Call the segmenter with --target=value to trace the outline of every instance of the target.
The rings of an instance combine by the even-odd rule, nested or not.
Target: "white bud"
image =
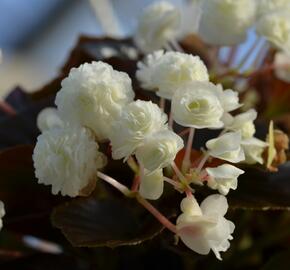
[[[220,128],[224,125],[220,118],[223,116],[224,111],[217,95],[217,86],[209,82],[193,82],[177,90],[174,95],[172,101],[172,111],[174,120],[179,124],[183,126],[190,127],[199,128]]]
[[[155,170],[154,172],[146,171],[141,181],[139,191],[140,195],[145,198],[151,200],[156,200],[160,198],[163,192],[164,184],[164,179],[162,169],[158,169],[160,170]]]
[[[256,5],[255,1],[251,0],[204,0],[202,3],[202,13],[199,26],[199,33],[202,39],[206,42],[215,45],[228,46],[237,44],[243,42],[246,38],[247,34],[247,30],[251,27],[254,22],[256,9]]]
[[[290,83],[290,55],[282,52],[277,52],[275,55],[274,61],[275,71],[275,75],[281,80],[285,82]]]
[[[146,138],[141,146],[137,148],[136,153],[136,157],[139,163],[143,165],[147,170],[152,171],[169,166],[174,160],[178,152],[183,148],[184,144],[182,139],[178,135],[173,132],[169,130],[165,130],[154,133]]]
[[[157,50],[161,49],[165,46],[168,41],[174,39],[175,36],[180,24],[180,14],[179,10],[170,3],[164,1],[154,3],[146,8],[140,18],[139,21],[136,33],[134,38],[137,45],[144,53],[148,53]]]
[[[63,121],[59,117],[57,109],[52,107],[50,108],[46,108],[44,109],[38,114],[37,119],[37,126],[39,129],[39,130],[43,132],[43,131],[48,130],[52,128],[56,128],[61,127],[64,125]]]
[[[212,140],[207,141],[206,146],[209,150],[209,154],[214,157],[228,161],[233,163],[237,163],[244,160],[245,156],[242,148],[241,147],[241,133],[239,132],[229,132],[215,139],[210,139]]]
[[[208,173],[209,177],[208,181],[207,182],[208,186],[213,189],[217,189],[222,195],[227,195],[230,189],[236,190],[237,186],[237,179],[240,175],[244,173],[244,171],[237,168],[229,164],[224,164],[215,168],[206,168],[206,172]]]
[[[4,204],[1,200],[0,202],[0,231],[2,229],[3,225],[2,217],[3,218],[5,214],[5,212]]]
[[[186,214],[191,212],[187,207],[187,211],[180,215],[177,221],[177,234],[187,247],[198,253],[204,255],[208,254],[211,250],[215,253],[216,257],[221,260],[220,252],[226,251],[230,245],[229,240],[234,239],[231,235],[233,232],[235,227],[232,222],[224,218],[228,208],[228,204],[226,198],[221,195],[209,195],[202,203],[200,207],[200,215],[194,215]],[[195,212],[196,205],[192,203],[193,207],[193,212]]]
[[[243,138],[250,138],[254,135],[256,130],[253,122],[256,118],[257,117],[257,113],[256,110],[252,109],[251,109],[246,112],[239,114],[232,118],[232,120],[230,124],[226,127],[228,130],[235,131],[241,131],[242,137]]]
[[[163,55],[158,52],[148,57],[148,58],[144,64],[139,64],[139,68],[140,68],[137,72],[137,77],[141,82],[143,86],[150,86],[150,89],[155,89],[157,90],[156,94],[161,97],[168,99],[172,99],[173,95],[178,88],[182,88],[185,84],[196,81],[208,81],[209,77],[207,69],[205,65],[199,57],[188,54],[177,52],[167,52]],[[146,66],[146,62],[148,63]]]
[[[122,108],[133,100],[134,94],[131,84],[131,80],[126,73],[117,71],[107,64],[102,62],[93,62],[90,64],[86,63],[77,68],[73,68],[67,78],[62,81],[62,88],[57,94],[55,102],[58,108],[61,118],[73,125],[77,125],[87,127],[93,130],[99,140],[107,139],[110,132],[111,123],[119,115]]]
[[[150,101],[144,101],[138,100],[131,103],[123,109],[121,114],[117,121],[114,122],[112,126],[112,131],[110,135],[110,139],[112,144],[112,154],[114,159],[128,158],[132,153],[133,155],[137,147],[141,146],[145,138],[146,137],[158,131],[167,129],[168,127],[166,123],[167,121],[167,115],[163,112],[162,112],[158,106]]]
[[[261,17],[256,24],[256,28],[257,34],[262,36],[266,38],[272,45],[284,51],[290,55],[290,17],[289,15],[290,9],[288,10],[284,10],[270,13]]]
[[[98,151],[98,145],[94,140],[94,138],[90,131],[84,128],[72,128],[68,126],[62,128],[46,130],[38,137],[36,145],[34,149],[33,158],[35,170],[35,174],[39,183],[52,186],[52,193],[56,194],[60,192],[63,196],[66,195],[73,197],[80,195],[81,190],[89,185],[91,181],[95,181],[97,170],[105,165],[105,158],[103,154]]]
[[[248,164],[253,164],[258,163],[263,164],[264,162],[262,155],[265,149],[268,145],[267,143],[256,138],[252,137],[253,138],[250,138],[242,140],[241,144],[245,154],[245,160],[244,162]]]

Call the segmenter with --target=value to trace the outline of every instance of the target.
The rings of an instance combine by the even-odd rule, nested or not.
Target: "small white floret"
[[[265,149],[268,145],[268,144],[263,141],[253,137],[251,138],[250,138],[242,140],[241,144],[245,154],[245,160],[244,162],[248,164],[253,164],[258,163],[263,164],[264,162],[262,155]]]
[[[178,152],[183,148],[184,144],[182,138],[180,137],[172,131],[168,130],[164,130],[154,133],[146,138],[141,146],[137,148],[136,152],[136,156],[139,163],[143,165],[147,170],[152,171],[169,166],[174,160]]]
[[[186,85],[182,88],[179,88],[175,93],[172,100],[172,111],[174,120],[179,124],[183,126],[197,128],[208,128],[217,129],[223,127],[223,123],[221,119],[224,113],[220,100],[217,94],[217,86],[209,82],[193,82]]]
[[[244,152],[241,146],[241,133],[239,132],[229,132],[215,139],[210,139],[212,140],[207,141],[206,146],[208,149],[211,156],[221,159],[234,163],[237,163],[246,159],[245,158]]]
[[[181,208],[183,212],[177,219],[177,235],[180,237],[184,244],[194,251],[202,255],[206,255],[212,250],[220,261],[221,259],[220,252],[226,251],[230,245],[229,240],[233,240],[232,234],[235,227],[232,222],[224,218],[228,208],[226,197],[219,195],[210,195],[201,203],[200,208],[194,198],[185,198],[181,203]]]
[[[58,128],[63,126],[64,124],[62,120],[60,118],[57,110],[58,109],[50,107],[52,108],[46,108],[44,109],[38,114],[37,119],[37,126],[39,129],[39,130],[43,132],[43,131],[48,130],[52,128]]]
[[[207,183],[210,188],[218,190],[222,195],[227,195],[230,189],[236,190],[237,186],[237,179],[240,175],[244,173],[244,171],[233,166],[229,164],[224,164],[215,168],[206,168],[206,172],[208,173],[209,177],[207,181]]]

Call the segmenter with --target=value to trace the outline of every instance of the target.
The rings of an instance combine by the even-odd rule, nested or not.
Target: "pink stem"
[[[128,198],[131,194],[132,196],[132,192],[124,185],[118,182],[118,181],[111,177],[98,171],[97,174],[98,177],[103,180],[110,184],[117,189],[126,196],[128,196]]]
[[[189,134],[188,137],[186,149],[184,158],[182,164],[182,169],[185,173],[188,170],[191,164],[191,157],[190,159],[191,154],[193,141],[195,130],[194,128],[190,128]]]
[[[187,128],[185,129],[179,133],[177,134],[181,137],[187,134],[188,132],[189,134],[190,128]]]
[[[175,173],[180,180],[184,180],[185,178],[182,173],[179,169],[175,163],[176,162],[172,162],[172,164],[171,165]]]
[[[160,107],[163,112],[165,108],[165,99],[161,97],[160,96],[159,107]]]
[[[174,120],[173,119],[173,115],[172,111],[170,111],[168,125],[169,125],[169,129],[173,130],[173,126]]]
[[[175,234],[177,233],[176,226],[172,223],[161,213],[150,203],[145,199],[138,195],[136,197],[137,201],[149,211],[158,221],[168,229],[174,233]]]
[[[207,161],[210,155],[208,152],[206,153],[205,153],[204,157],[202,159],[199,164],[197,168],[197,172],[199,173],[200,172]]]

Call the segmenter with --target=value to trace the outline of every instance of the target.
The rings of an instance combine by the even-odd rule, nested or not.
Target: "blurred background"
[[[105,33],[88,0],[0,0],[0,47],[2,51],[3,58],[0,67],[0,97],[4,97],[15,86],[20,85],[28,91],[33,91],[48,81],[55,77],[70,51],[74,46],[80,34],[93,35],[100,35]],[[123,36],[129,35],[133,30],[136,24],[136,20],[143,8],[154,1],[150,0],[113,0],[111,2],[116,13],[119,24],[118,35]],[[102,16],[107,0],[96,0],[96,8],[102,11],[98,14]],[[179,5],[185,0],[172,0],[173,3]]]

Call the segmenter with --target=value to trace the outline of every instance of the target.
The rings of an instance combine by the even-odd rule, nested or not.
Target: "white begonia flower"
[[[217,138],[213,139],[210,140],[206,142],[206,146],[208,149],[211,156],[221,159],[234,163],[237,163],[244,160],[245,158],[244,152],[241,146],[241,133],[239,132],[229,132]]]
[[[228,130],[235,131],[241,131],[242,137],[244,139],[253,137],[253,134],[254,136],[256,130],[253,121],[257,118],[257,114],[256,110],[252,109],[251,109],[246,112],[239,114],[233,117],[232,118],[230,122],[226,127]]]
[[[167,167],[173,162],[175,158],[177,153],[183,148],[184,144],[182,138],[180,137],[172,131],[168,130],[163,130],[158,132],[154,133],[146,138],[140,147],[138,147],[135,154],[138,161],[141,164],[148,170],[152,172],[158,169]]]
[[[240,175],[244,173],[244,171],[233,166],[229,164],[224,164],[215,168],[206,168],[206,172],[208,173],[209,177],[207,181],[207,185],[211,188],[217,190],[223,195],[227,195],[230,189],[236,190],[237,186],[237,179]]]
[[[56,194],[60,192],[63,196],[67,195],[73,197],[80,195],[80,192],[93,181],[94,181],[97,174],[97,170],[105,165],[106,160],[104,155],[98,151],[98,144],[94,141],[94,137],[91,132],[87,129],[79,127],[72,127],[66,126],[62,128],[46,130],[38,137],[36,145],[34,149],[33,158],[35,170],[35,174],[39,183],[52,186],[52,193]]]
[[[183,198],[181,205],[182,210],[186,210],[177,218],[177,234],[186,246],[199,254],[204,255],[208,254],[212,250],[218,259],[221,260],[220,252],[226,251],[230,245],[229,241],[234,238],[230,235],[233,233],[235,226],[232,222],[224,218],[228,208],[228,204],[226,199],[223,195],[209,195],[201,204],[200,207],[194,198]]]
[[[222,85],[218,84],[216,88],[218,97],[219,97],[221,104],[225,112],[230,112],[239,108],[243,105],[239,103],[239,97],[237,92],[230,89],[223,90]]]
[[[264,163],[264,159],[263,159],[262,155],[265,149],[268,145],[268,144],[263,141],[253,137],[251,138],[250,138],[242,140],[241,144],[245,154],[245,159],[244,163],[251,164],[259,163],[262,164]]]
[[[209,82],[197,82],[197,81],[186,85],[182,88],[179,88],[175,93],[172,100],[172,111],[174,120],[179,124],[183,126],[190,127],[199,128],[210,128],[214,129],[223,127],[223,122],[220,120],[224,113],[221,103],[217,95],[217,86]]]
[[[137,72],[137,77],[141,82],[143,86],[150,86],[149,90],[150,89],[155,89],[157,90],[156,94],[161,97],[168,99],[172,99],[172,97],[177,89],[182,87],[186,84],[196,81],[209,81],[209,77],[207,69],[204,63],[199,57],[188,54],[177,52],[167,52],[162,55],[159,51],[148,58],[144,64],[139,64],[139,68],[140,68]]]
[[[110,132],[111,122],[117,118],[122,108],[134,99],[134,93],[131,84],[131,80],[126,73],[114,70],[112,66],[100,61],[98,62],[86,63],[77,68],[71,69],[68,77],[62,81],[62,88],[57,94],[55,102],[58,108],[60,116],[63,120],[68,122],[72,125],[77,125],[87,127],[94,131],[99,141],[101,140],[107,139]]]
[[[5,211],[4,204],[1,200],[0,202],[0,231],[2,229],[3,225],[3,221],[2,220],[5,214]]]
[[[281,80],[285,82],[290,83],[290,55],[283,52],[277,52],[275,55],[274,61],[275,71],[275,75]]]
[[[155,71],[155,67],[157,64],[159,59],[164,55],[164,51],[163,50],[159,50],[152,53],[153,54],[148,54],[143,61],[139,61],[137,64],[137,69],[136,76],[139,81],[140,82],[142,87],[147,90],[151,90],[155,91],[158,90],[155,84],[152,79],[152,75],[153,75]]]
[[[257,34],[264,37],[274,46],[289,54],[290,54],[290,15],[289,17],[290,10],[285,10],[277,12],[273,12],[263,16],[257,21],[256,26],[256,30]]]
[[[39,129],[42,132],[49,129],[54,128],[62,127],[64,125],[63,121],[59,117],[57,109],[55,108],[49,107],[51,108],[46,108],[41,111],[40,112],[37,117],[37,126]]]
[[[290,1],[288,0],[258,0],[257,3],[258,3],[257,8],[257,17],[259,18],[270,13],[282,10],[289,9],[290,11]]]
[[[134,38],[135,42],[141,51],[145,53],[149,53],[163,48],[170,40],[174,39],[178,29],[180,25],[180,12],[173,4],[163,1],[154,3],[146,8],[140,18],[138,24],[136,32]]]
[[[156,200],[160,198],[163,192],[164,186],[164,179],[162,169],[160,169],[153,172],[152,172],[145,170],[145,173],[141,180],[139,191],[140,195],[145,198],[151,200]]]
[[[247,35],[247,31],[252,25],[254,23],[256,10],[256,5],[255,1],[251,0],[204,0],[202,3],[202,12],[200,21],[199,26],[199,34],[204,41],[211,44],[215,45],[228,46],[238,44],[244,41]]]
[[[167,115],[155,104],[150,101],[144,101],[138,100],[131,103],[123,109],[121,114],[119,118],[113,123],[110,138],[112,146],[112,155],[114,159],[128,158],[132,153],[133,155],[137,147],[141,146],[145,138],[150,135],[158,131],[167,129]]]

